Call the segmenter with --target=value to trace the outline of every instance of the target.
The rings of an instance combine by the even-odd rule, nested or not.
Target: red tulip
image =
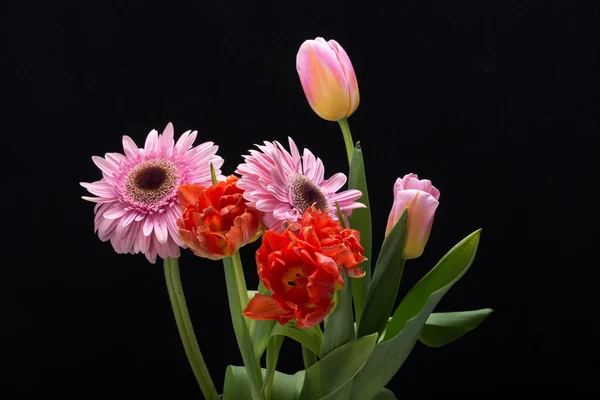
[[[206,188],[202,186],[190,184],[180,186],[178,197],[183,210],[182,217],[178,219],[177,224],[179,235],[182,240],[197,256],[217,260],[233,254],[241,247],[257,239],[262,233],[264,228],[260,221],[262,217],[262,213],[256,209],[248,207],[243,196],[243,191],[236,186],[238,176],[230,175],[225,180]]]
[[[334,304],[333,299],[335,290],[343,289],[344,282],[340,272],[343,264],[347,263],[349,276],[359,277],[365,274],[356,266],[365,259],[362,255],[362,248],[358,242],[359,237],[358,232],[350,229],[342,230],[340,224],[331,220],[327,213],[318,210],[313,206],[304,213],[299,230],[294,233],[288,228],[281,234],[268,230],[263,237],[261,246],[256,254],[257,269],[259,277],[267,289],[271,292],[270,296],[255,294],[244,311],[245,316],[252,319],[276,320],[283,325],[292,320],[297,320],[296,327],[307,328],[320,323],[331,310]]]

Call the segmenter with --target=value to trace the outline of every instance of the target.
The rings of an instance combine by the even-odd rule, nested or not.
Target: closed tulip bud
[[[359,105],[359,93],[357,81],[352,64],[345,50],[334,40],[327,41],[319,37],[314,40],[306,40],[301,46],[297,55],[296,64],[301,84],[307,99],[314,112],[322,118],[329,121],[338,121],[351,115]]]
[[[439,203],[440,191],[433,186],[429,180],[419,180],[417,175],[413,174],[408,174],[401,179],[397,179],[394,186],[394,202],[388,220],[386,231],[386,236],[401,216],[406,208],[408,209],[407,218],[407,226],[406,239],[403,256],[404,259],[413,259],[421,256],[429,237],[433,222],[435,212]]]

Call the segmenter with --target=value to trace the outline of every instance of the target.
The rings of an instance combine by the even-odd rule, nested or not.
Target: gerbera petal
[[[135,143],[129,136],[125,135],[124,134],[122,141],[124,151],[126,156],[134,160],[138,157],[140,153],[139,149]]]
[[[96,166],[104,173],[108,175],[110,175],[114,170],[114,165],[110,162],[103,158],[98,156],[92,156],[92,159]]]
[[[340,207],[343,202],[350,202],[354,201],[358,199],[362,196],[362,192],[358,190],[352,189],[351,190],[347,190],[330,196],[330,200],[334,205],[336,200],[340,203]]]
[[[342,173],[336,173],[331,177],[323,182],[319,185],[324,192],[329,193],[334,193],[338,191],[345,184],[347,180],[346,175]]]
[[[154,223],[154,231],[159,242],[159,243],[164,244],[167,242],[168,236],[168,231],[164,218],[156,217]]]
[[[162,133],[162,134],[159,138],[159,146],[162,153],[167,154],[173,149],[174,143],[174,130],[173,125],[170,121],[166,126]]]
[[[271,211],[273,211],[273,215],[275,218],[279,220],[283,220],[287,219],[287,212],[293,208],[288,204],[286,202],[285,204],[281,204],[276,207]]]
[[[154,128],[148,135],[145,142],[144,149],[146,154],[150,154],[159,150],[158,141],[158,133]]]
[[[127,212],[127,208],[126,205],[122,204],[118,204],[115,206],[103,213],[104,218],[109,219],[116,219],[121,217]]]
[[[136,216],[137,218],[138,212],[136,211],[128,211],[122,218],[122,224],[125,228],[126,227],[135,221]]]
[[[176,144],[174,150],[178,153],[176,154],[181,155],[188,151],[192,144],[195,140],[197,135],[197,131],[186,131],[179,139]]]
[[[305,148],[303,154],[303,174],[314,182],[315,178],[315,173],[317,168],[316,163],[316,158],[310,150]]]
[[[145,218],[143,228],[143,234],[144,236],[148,236],[152,233],[154,226],[153,215],[149,215]]]
[[[116,193],[113,185],[110,185],[108,182],[99,181],[92,183],[80,182],[80,185],[85,188],[91,193],[95,195],[100,197],[111,198],[115,198],[117,194]]]
[[[275,199],[260,199],[256,201],[256,209],[257,209],[264,212],[273,212],[274,209],[281,204],[281,202]]]
[[[288,141],[290,148],[291,155],[294,161],[295,167],[295,172],[300,173],[302,172],[299,169],[301,163],[301,159],[300,154],[297,147],[295,143],[291,137],[288,137]]]

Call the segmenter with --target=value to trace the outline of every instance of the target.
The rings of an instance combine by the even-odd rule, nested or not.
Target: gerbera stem
[[[178,258],[168,258],[164,260],[164,266],[165,278],[172,308],[183,345],[190,364],[205,398],[209,400],[218,400],[219,396],[210,375],[200,350],[193,328],[187,307],[179,273]]]
[[[260,367],[255,358],[247,320],[242,313],[248,302],[248,298],[241,260],[238,251],[230,257],[226,257],[223,259],[230,312],[236,338],[247,374],[250,384],[251,398],[254,400],[263,400],[264,398],[261,393],[262,381],[262,375]]]
[[[347,118],[341,118],[338,122],[342,131],[343,136],[347,154],[349,166],[351,163],[354,151],[354,145],[352,137]]]

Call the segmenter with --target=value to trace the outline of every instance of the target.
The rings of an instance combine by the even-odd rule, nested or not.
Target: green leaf
[[[275,335],[270,339],[267,347],[266,366],[267,366],[266,373],[266,377],[265,382],[261,391],[265,394],[265,400],[271,400],[273,381],[280,350],[285,336]]]
[[[397,400],[397,398],[392,391],[386,388],[384,388],[377,394],[375,396],[372,400]]]
[[[360,243],[364,250],[363,254],[367,259],[360,264],[360,266],[366,274],[363,278],[356,279],[353,284],[352,291],[357,323],[361,319],[369,283],[371,279],[372,232],[371,214],[364,163],[360,142],[357,141],[350,166],[348,182],[348,189],[354,189],[362,191],[362,195],[357,201],[364,204],[367,208],[354,209],[348,220],[351,228],[360,231]]]
[[[430,347],[440,347],[449,344],[474,329],[490,315],[494,311],[488,308],[478,310],[457,312],[431,313],[420,335],[419,340],[424,344]]]
[[[341,394],[348,393],[345,386],[351,386],[352,380],[365,364],[375,345],[378,336],[376,333],[348,343],[333,350],[309,368],[306,371],[304,383],[300,396],[300,400],[305,400],[320,399],[336,391]],[[327,397],[330,398],[339,398],[337,397]]]
[[[385,238],[379,255],[377,261],[372,280],[370,284],[367,294],[363,316],[358,325],[357,337],[361,337],[376,332],[380,335],[383,331],[387,321],[392,311],[400,283],[405,261],[402,257],[406,237],[407,215],[407,210],[406,208],[400,218]]]
[[[336,303],[335,307],[329,315],[321,346],[321,356],[323,357],[334,349],[355,339],[354,318],[352,308],[352,292],[351,288],[353,283],[348,277],[344,268],[342,268],[342,274],[344,281],[344,288],[340,291],[335,291]]]
[[[256,360],[260,360],[266,348],[271,337],[271,333],[276,322],[277,321],[271,320],[253,320],[251,323],[250,330],[254,326],[252,337],[254,356]]]
[[[289,325],[281,325],[278,323],[273,326],[270,336],[281,335],[286,336],[298,342],[306,347],[314,353],[319,356],[321,355],[320,350],[323,337],[320,327],[316,325],[310,328],[296,328]]]
[[[290,375],[275,371],[274,376],[272,390],[272,400],[298,400],[304,379],[305,371],[302,370],[293,375]],[[246,399],[250,390],[250,384],[244,367],[231,365],[227,367],[225,376],[223,400],[235,400]],[[261,371],[265,379],[268,373],[263,367]]]
[[[440,260],[436,266],[413,287],[401,302],[388,326],[386,335],[381,342],[376,345],[369,359],[360,374],[356,377],[353,389],[353,399],[359,400],[371,398],[381,391],[402,365],[412,350],[429,316],[442,297],[464,274],[468,270],[474,259],[478,245],[481,230],[477,230],[457,244]]]

